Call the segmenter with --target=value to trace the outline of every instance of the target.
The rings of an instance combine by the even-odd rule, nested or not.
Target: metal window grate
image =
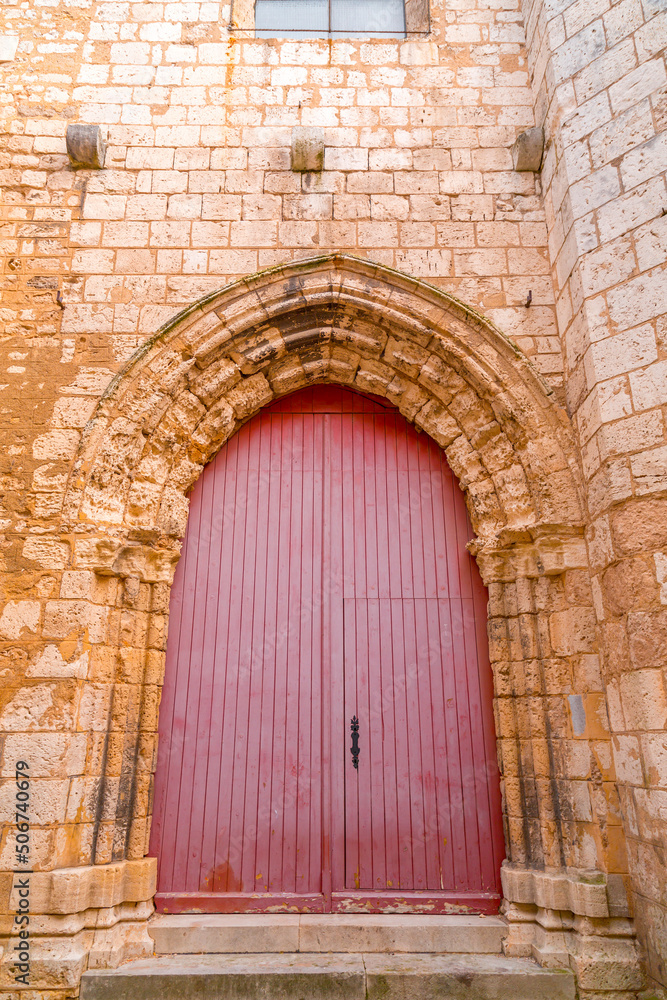
[[[357,38],[374,37],[399,38],[405,37],[405,13],[404,0],[255,0],[255,36],[260,37],[289,37],[293,38],[322,37]]]

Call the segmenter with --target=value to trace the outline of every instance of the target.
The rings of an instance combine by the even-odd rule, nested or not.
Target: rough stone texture
[[[517,903],[533,904],[545,910],[568,911],[574,914],[602,918],[608,917],[610,913],[607,892],[606,880],[598,875],[586,877],[586,872],[578,873],[571,870],[566,872],[527,871],[519,866],[514,866],[505,862],[502,869],[503,890],[505,898]]]
[[[164,957],[128,965],[113,972],[89,972],[83,977],[81,1000],[133,1000],[138,996],[151,1000],[188,1000],[192,995],[243,1000],[249,996],[270,996],[279,1000],[300,1000],[304,995],[313,1000],[381,1000],[411,1000],[416,996],[429,1000],[445,997],[455,1000],[499,1000],[502,996],[516,1000],[575,1000],[574,978],[571,972],[544,970],[531,961],[484,955],[467,956],[348,954],[299,953],[287,955],[233,955]]]
[[[152,942],[147,930],[147,922],[153,910],[152,902],[140,904],[124,903],[111,908],[93,909],[71,914],[66,918],[59,916],[32,916],[30,924],[30,983],[34,990],[16,990],[16,983],[12,969],[15,959],[12,950],[16,942],[16,934],[8,936],[4,928],[0,942],[3,950],[0,968],[0,988],[4,997],[45,997],[51,1000],[77,995],[82,974],[88,969],[117,967],[123,963],[150,957],[153,951]]]
[[[30,876],[30,909],[33,914],[72,914],[94,909],[110,909],[124,902],[146,902],[152,900],[156,889],[156,858],[144,858],[136,860],[125,860],[102,866],[63,868],[35,873]],[[9,900],[10,909],[17,910],[17,889],[14,885]]]
[[[540,125],[519,134],[512,147],[512,157],[514,169],[519,172],[530,171],[535,172],[539,171],[542,163],[544,148],[544,130]]]
[[[291,170],[299,172],[321,172],[324,166],[325,143],[324,130],[320,128],[294,127],[292,131],[291,142]]]
[[[94,169],[103,168],[106,151],[106,147],[100,126],[85,124],[71,124],[67,126],[66,137],[66,145],[69,158],[73,166]]]
[[[629,1000],[639,988],[631,915],[636,919],[652,990],[667,985],[667,870],[665,866],[667,771],[667,518],[665,500],[667,329],[665,256],[666,12],[661,0],[519,0],[432,0],[430,34],[405,40],[254,40],[251,3],[171,2],[4,3],[1,128],[3,403],[0,649],[1,819],[11,832],[14,760],[27,755],[32,767],[34,879],[53,870],[53,885],[70,885],[72,867],[101,884],[123,862],[139,863],[146,852],[170,584],[187,515],[187,489],[229,434],[275,396],[323,380],[383,395],[442,446],[464,489],[477,537],[473,549],[489,589],[489,629],[509,863],[520,876],[505,879],[510,948],[549,964],[568,961],[579,975],[581,1000]],[[148,896],[101,896],[82,909],[40,915],[39,946],[47,957],[33,989],[57,1000],[71,994],[86,963],[110,965],[147,947]],[[66,127],[76,122],[104,128],[110,143],[103,170],[73,170],[66,152]],[[543,124],[547,140],[541,176],[514,170],[511,149],[518,135]],[[294,128],[323,130],[324,170],[291,170]],[[10,875],[0,873],[3,945],[11,922]],[[580,904],[605,885],[608,914],[592,914]],[[1,868],[12,868],[12,832],[0,842]],[[424,3],[408,3],[411,30],[423,21]]]

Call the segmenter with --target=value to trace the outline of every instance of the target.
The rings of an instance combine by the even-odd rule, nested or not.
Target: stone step
[[[90,970],[83,975],[80,1000],[575,1000],[574,978],[571,972],[541,969],[531,959],[513,959],[495,955],[369,954],[278,953],[165,956],[128,963],[115,970]]]
[[[156,915],[150,920],[149,931],[155,943],[155,954],[182,954],[262,952],[365,952],[415,952],[500,954],[507,925],[498,916],[450,915],[292,914],[266,915],[258,914],[205,915],[185,914],[181,915]]]

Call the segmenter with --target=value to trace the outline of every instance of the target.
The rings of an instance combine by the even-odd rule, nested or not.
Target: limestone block
[[[66,135],[67,151],[71,162],[74,167],[93,169],[98,169],[104,166],[106,148],[101,129],[99,125],[75,123],[68,124]]]
[[[1,772],[2,776],[12,777],[14,773],[15,761],[27,757],[30,763],[30,772],[32,776],[39,777],[71,776],[84,773],[87,745],[87,734],[73,733],[17,733],[8,735],[4,738],[4,751]]]
[[[363,360],[360,365],[355,378],[355,384],[362,392],[368,392],[383,396],[387,395],[388,389],[393,377],[393,372],[389,367],[380,363],[366,360]]]
[[[325,150],[324,159],[324,165],[327,171],[343,171],[347,172],[368,169],[368,161],[369,157],[368,150],[355,147],[330,147]],[[368,210],[364,214],[368,215]]]
[[[593,609],[577,607],[552,614],[550,622],[550,632],[552,644],[555,652],[560,655],[566,655],[583,652],[589,652],[593,647],[596,626],[595,615]]]
[[[209,364],[203,372],[195,368],[189,376],[191,389],[201,400],[208,407],[236,384],[241,378],[237,365],[228,357],[223,357]]]
[[[114,595],[114,584],[107,577],[102,577],[90,570],[66,570],[62,576],[60,591],[60,597],[66,599],[88,599],[95,604],[113,603]]]
[[[39,601],[9,601],[5,606],[0,617],[0,636],[14,640],[19,638],[23,633],[25,637],[24,629],[35,634],[37,630],[40,618],[41,608]]]
[[[93,412],[95,400],[87,397],[75,396],[77,397],[68,397],[57,401],[54,407],[53,420],[53,426],[57,427],[74,429],[84,427]]]
[[[207,415],[192,435],[191,442],[193,449],[197,447],[203,464],[217,451],[220,446],[231,434],[235,426],[235,411],[225,397],[212,405],[208,411]]]
[[[148,527],[155,522],[155,516],[159,508],[163,488],[162,484],[151,483],[137,478],[132,483],[128,492],[128,497],[126,514],[127,522],[133,525]]]
[[[246,378],[232,389],[227,395],[226,400],[233,407],[238,419],[244,419],[256,412],[273,398],[273,393],[270,386],[263,375],[258,374]]]
[[[157,520],[157,525],[162,532],[176,540],[180,540],[185,533],[189,506],[189,500],[178,490],[168,487],[163,493]],[[171,569],[174,570],[177,559],[176,553]]]
[[[587,566],[586,546],[584,539],[575,534],[568,536],[547,525],[541,525],[528,528],[529,534],[535,532],[538,536],[534,542],[527,542],[517,530],[515,537],[505,531],[502,535],[483,539],[479,537],[468,545],[477,560],[485,583],[515,580],[519,578],[535,578],[543,576],[557,576],[569,570]],[[569,635],[567,623],[565,634]]]
[[[635,905],[635,918],[639,931],[641,939],[647,946],[648,957],[647,966],[648,975],[656,981],[660,978],[664,979],[664,965],[660,957],[666,953],[667,947],[667,915],[664,905],[664,900],[655,902],[637,894]],[[643,1000],[664,1000],[667,996],[667,989],[663,993],[650,991]]]
[[[642,989],[643,981],[635,939],[627,937],[616,938],[576,935],[572,935],[569,949],[571,966],[575,972],[580,989],[601,991]]]
[[[31,956],[30,981],[31,991],[23,993],[27,998],[48,996],[54,1000],[62,1000],[72,996],[85,968],[114,968],[126,961],[151,956],[153,949],[152,941],[148,933],[148,920],[153,910],[152,902],[142,902],[137,904],[126,904],[100,909],[91,909],[70,915],[31,915],[30,928],[30,948]],[[8,945],[12,946],[16,938],[0,935],[0,949],[4,954],[0,974],[0,986],[11,991],[15,985],[8,960]],[[13,991],[2,996],[17,996]],[[60,988],[66,992],[54,992]]]
[[[148,932],[148,918],[153,908],[151,903],[140,903],[128,919],[112,922],[114,909],[100,911],[88,957],[88,968],[116,968],[123,963],[140,958],[153,956],[153,941]],[[110,926],[104,926],[106,916]],[[122,907],[125,912],[130,908]]]
[[[667,461],[667,447],[662,446],[644,454],[632,456],[630,463],[632,473],[638,494],[645,494],[664,490],[667,483],[666,465]]]
[[[544,968],[569,968],[569,959],[568,948],[564,926],[559,914],[548,911],[539,910],[534,935],[531,944],[531,954]]]
[[[68,937],[30,938],[30,992],[26,991],[27,996],[34,997],[50,996],[54,990],[64,990],[68,992],[56,996],[70,996],[77,987],[81,977],[86,968],[86,939],[91,937],[90,933],[84,933],[78,940]],[[3,962],[0,966],[0,988],[3,997],[17,997],[22,993],[13,992],[16,986],[11,960]],[[10,937],[8,941],[13,949],[15,939]]]
[[[294,127],[292,131],[291,144],[291,169],[296,172],[322,172],[324,165],[324,132],[322,128],[312,127]]]
[[[437,65],[438,61],[438,47],[435,42],[425,41],[407,41],[402,44],[399,49],[399,61],[401,65],[410,66],[418,66]],[[410,27],[406,25],[408,31],[416,31],[421,29],[414,27]]]
[[[443,407],[438,407],[434,404],[430,404],[422,409],[415,417],[415,424],[424,430],[430,435],[443,447],[449,447],[461,434],[461,430],[456,422]]]
[[[46,569],[64,569],[69,560],[70,547],[67,543],[48,536],[30,536],[25,541],[23,547],[23,555],[26,559],[37,562],[40,566]]]
[[[52,778],[31,777],[30,788],[30,822],[36,826],[44,826],[64,823],[69,787],[69,779],[63,775]],[[0,783],[0,822],[6,827],[13,824],[16,812],[16,784],[11,781]]]
[[[78,570],[91,570],[99,574],[108,575],[112,574],[112,567],[115,559],[121,549],[122,545],[120,540],[108,536],[100,537],[76,539],[74,547],[74,561]]]
[[[36,684],[20,689],[5,703],[0,716],[0,730],[13,733],[41,731],[73,731],[76,703],[71,682],[64,681]]]
[[[667,730],[667,693],[661,668],[635,669],[620,677],[622,710],[629,729],[634,730]],[[645,645],[647,658],[655,662],[655,645],[651,645],[651,637],[657,633],[652,629],[653,623],[649,620],[649,627],[645,636],[648,640]],[[637,649],[631,645],[631,658],[641,666],[643,662],[639,657]]]
[[[65,659],[56,645],[49,644],[44,649],[28,667],[26,671],[26,676],[33,677],[55,677],[64,678],[69,677],[86,678],[88,670],[89,653],[85,652],[68,660]]]
[[[503,953],[512,957],[529,957],[532,953],[532,946],[537,928],[536,918],[537,910],[534,905],[521,904],[504,899],[500,911],[507,924],[507,933],[503,942]]]
[[[72,637],[76,634],[85,633],[91,642],[102,642],[105,636],[106,616],[106,609],[91,604],[86,601],[53,600],[47,602],[45,609],[45,617],[43,633],[46,637],[63,639]]]
[[[0,63],[8,63],[14,61],[19,41],[19,37],[16,35],[2,35],[0,38]]]
[[[75,430],[56,429],[39,436],[33,441],[33,457],[38,460],[68,460],[74,457],[81,435]]]
[[[104,576],[115,575],[123,578],[136,577],[144,582],[171,582],[175,565],[178,559],[178,552],[172,550],[137,544],[124,545],[118,540],[107,538],[78,539],[75,544],[75,562],[78,569],[89,569]]]
[[[305,375],[300,359],[292,354],[270,367],[267,377],[274,392],[277,397],[294,391],[305,385]]]

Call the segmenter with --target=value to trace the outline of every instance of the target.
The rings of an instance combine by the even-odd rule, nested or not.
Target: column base
[[[638,1000],[645,986],[633,922],[630,918],[618,882],[599,872],[554,871],[544,872],[524,869],[505,863],[502,872],[504,896],[502,911],[508,923],[508,933],[504,947],[506,955],[517,957],[532,957],[542,966],[550,968],[570,968],[576,975],[580,1000]]]
[[[152,900],[155,890],[155,858],[18,875],[8,880],[0,926],[0,990],[4,996],[41,997],[57,1000],[71,997],[78,989],[82,974],[88,969],[113,968],[132,959],[147,957],[153,955],[153,943],[148,933],[148,921],[154,909]],[[20,956],[17,950],[20,944],[23,950]]]

